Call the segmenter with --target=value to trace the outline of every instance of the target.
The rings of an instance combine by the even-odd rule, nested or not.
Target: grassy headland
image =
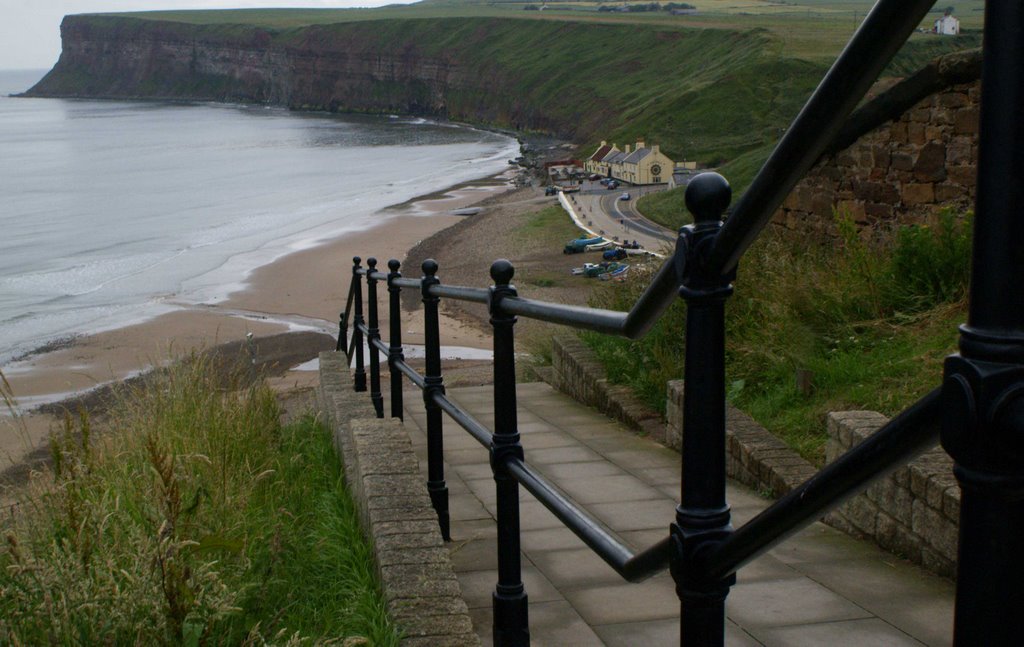
[[[178,11],[74,16],[74,24],[92,36],[135,41],[157,33],[160,40],[235,45],[280,51],[325,52],[355,60],[372,60],[401,53],[402,67],[439,64],[456,71],[459,80],[437,88],[421,80],[376,81],[357,99],[336,95],[281,99],[299,109],[415,111],[473,123],[553,133],[580,143],[585,155],[603,139],[623,145],[639,139],[658,144],[672,158],[721,168],[738,191],[743,189],[872,4],[864,1],[810,0],[797,4],[755,2],[739,5],[718,0],[696,0],[697,15],[677,16],[664,11],[626,12],[599,11],[601,2],[550,3],[546,11],[523,11],[528,3],[433,2],[368,10],[263,9],[220,11]],[[223,77],[196,74],[184,79],[164,74],[110,95],[246,99],[245,91]],[[952,39],[920,34],[910,40],[888,72],[899,76],[946,50],[977,45],[978,35]],[[89,71],[66,69],[61,84],[73,94],[105,93],[87,79]],[[966,28],[979,16],[972,1],[958,10]],[[273,100],[277,93],[261,88],[254,100]]]

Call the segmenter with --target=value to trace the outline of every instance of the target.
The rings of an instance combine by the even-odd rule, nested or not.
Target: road
[[[635,202],[641,195],[664,189],[660,187],[638,187],[622,185],[612,191],[596,182],[586,181],[577,193],[567,194],[579,214],[593,231],[616,242],[637,241],[643,248],[653,251],[662,251],[673,248],[677,233],[646,219],[635,210]],[[630,193],[630,200],[621,200],[622,193]]]

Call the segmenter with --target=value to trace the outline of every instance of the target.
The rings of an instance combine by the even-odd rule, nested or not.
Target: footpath
[[[817,522],[742,569],[727,601],[727,645],[738,647],[760,645],[793,647],[826,645],[833,647],[951,645],[954,589],[952,583]],[[518,384],[518,420],[527,461],[634,547],[644,548],[665,537],[680,492],[679,454],[627,429],[543,383]],[[672,580],[667,571],[638,585],[625,582],[529,494],[521,489],[523,577],[528,598],[532,645],[678,645],[679,607]],[[447,546],[477,634],[485,645],[491,645],[491,594],[497,579],[494,483],[485,449],[446,417],[444,435],[447,483],[450,493],[452,542]],[[493,425],[493,386],[449,388],[447,394],[484,424]],[[426,435],[421,393],[410,390],[406,395],[405,425],[426,479]],[[730,482],[728,494],[735,527],[743,524],[771,503],[747,488]]]

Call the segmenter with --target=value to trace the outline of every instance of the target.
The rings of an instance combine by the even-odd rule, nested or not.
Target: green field
[[[148,12],[121,14],[151,19],[178,21],[196,24],[245,24],[274,29],[284,29],[333,23],[387,19],[418,19],[464,17],[492,17],[569,22],[654,25],[682,28],[741,30],[765,29],[778,41],[780,55],[820,62],[829,62],[835,57],[875,3],[858,0],[806,0],[799,2],[752,0],[689,0],[699,10],[696,15],[674,16],[665,12],[623,13],[597,11],[603,4],[619,7],[641,2],[551,2],[543,12],[523,11],[528,2],[468,2],[464,0],[425,0],[416,4],[372,9],[270,9]],[[953,6],[964,31],[982,29],[984,0],[968,0],[954,5],[938,4],[921,27],[929,28],[933,19],[941,16],[946,6]],[[931,35],[917,33],[910,42],[939,40]],[[953,41],[943,47],[956,46]]]

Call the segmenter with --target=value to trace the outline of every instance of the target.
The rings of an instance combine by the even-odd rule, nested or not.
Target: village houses
[[[661,152],[658,145],[646,146],[644,140],[636,141],[635,148],[627,143],[622,151],[614,143],[610,145],[604,140],[595,152],[586,160],[584,167],[587,172],[627,182],[636,185],[668,183],[674,171],[678,165]],[[682,164],[682,166],[695,168],[696,164],[691,162]]]

